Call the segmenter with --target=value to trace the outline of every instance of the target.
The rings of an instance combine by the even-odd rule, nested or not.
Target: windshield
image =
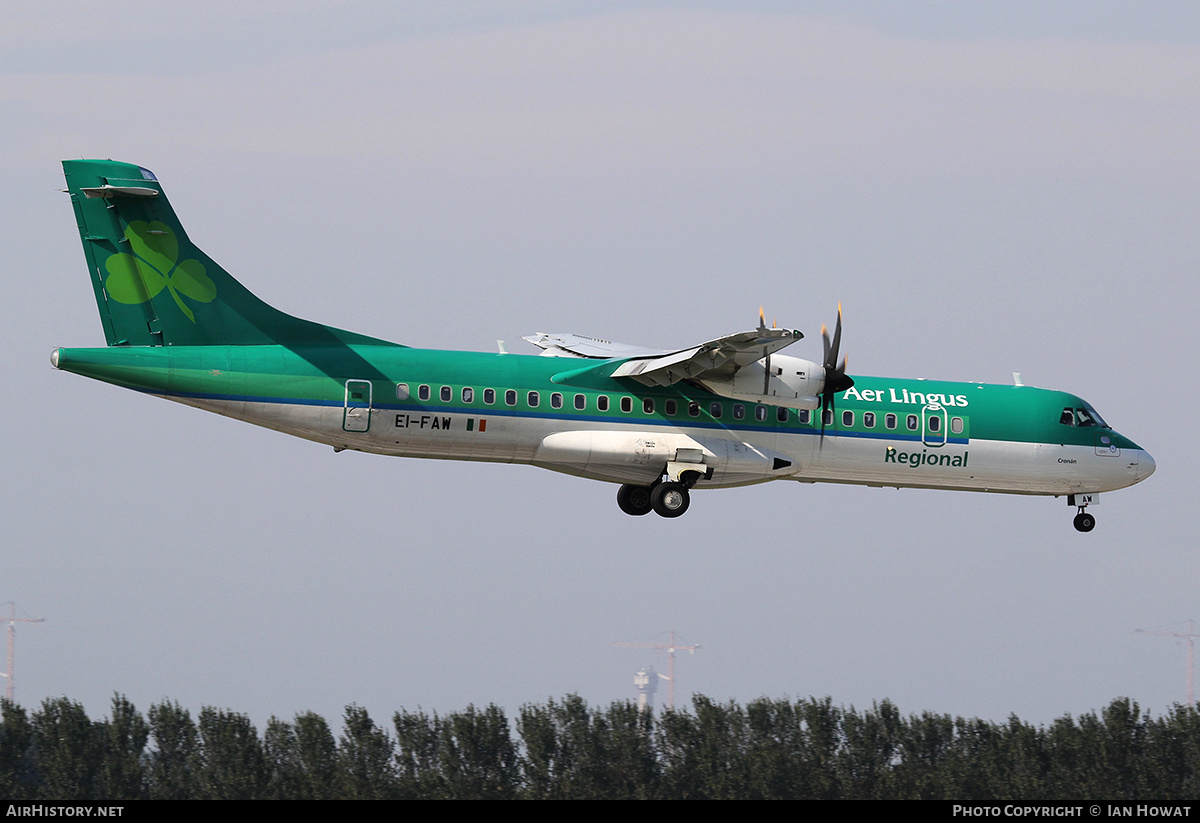
[[[1076,416],[1078,421],[1078,425],[1082,427],[1087,426],[1091,426],[1108,427],[1106,423],[1094,409],[1088,408],[1080,408],[1076,410]]]
[[[1073,407],[1067,407],[1062,410],[1059,421],[1061,425],[1084,427],[1097,427],[1110,428],[1097,412],[1090,407],[1077,408]]]

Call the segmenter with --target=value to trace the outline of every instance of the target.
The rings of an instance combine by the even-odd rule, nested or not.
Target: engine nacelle
[[[707,378],[697,381],[712,393],[732,399],[800,409],[815,409],[821,406],[820,396],[825,384],[825,370],[822,365],[806,360],[784,355],[775,354],[738,369],[730,378]]]

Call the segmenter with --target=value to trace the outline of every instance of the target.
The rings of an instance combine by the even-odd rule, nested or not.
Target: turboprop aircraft
[[[781,480],[1066,496],[1078,531],[1091,531],[1096,521],[1087,510],[1100,493],[1136,484],[1156,470],[1151,455],[1107,425],[1091,405],[1073,394],[1031,387],[855,376],[840,359],[841,308],[832,338],[823,328],[824,356],[820,363],[778,353],[804,337],[799,331],[766,327],[761,310],[758,328],[672,351],[639,348],[572,334],[538,334],[526,338],[542,349],[540,356],[418,349],[293,317],[262,302],[188,239],[154,174],[139,166],[106,160],[69,160],[63,166],[108,347],[55,349],[50,360],[55,367],[332,446],[387,455],[528,464],[619,485],[616,502],[626,514],[678,517],[689,508],[691,491]]]

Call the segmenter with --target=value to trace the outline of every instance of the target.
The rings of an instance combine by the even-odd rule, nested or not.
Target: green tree
[[[100,756],[100,735],[80,703],[62,697],[46,699],[32,717],[33,742],[40,785],[39,798],[51,800],[89,800],[97,798],[95,777]]]
[[[150,779],[149,794],[152,799],[191,799],[198,796],[193,772],[197,755],[197,730],[189,712],[177,703],[164,702],[150,706],[148,716],[153,747],[150,756]]]
[[[344,727],[338,751],[339,796],[348,799],[390,799],[397,795],[396,769],[393,761],[394,743],[384,730],[377,726],[364,708],[351,704],[346,708],[343,720]]]
[[[838,760],[839,783],[842,787],[843,797],[849,799],[884,799],[896,796],[894,767],[899,755],[898,747],[902,734],[903,720],[894,704],[886,699],[861,714],[852,708],[842,713],[842,729],[844,745]]]
[[[97,781],[98,795],[102,799],[121,800],[141,799],[147,797],[147,780],[145,764],[145,750],[149,735],[149,727],[145,719],[123,695],[114,695],[110,717],[100,730],[101,761],[98,765]]]
[[[0,698],[0,796],[23,801],[33,797],[35,777],[33,767],[31,748],[33,737],[32,727],[25,709],[5,698]]]
[[[258,799],[265,796],[269,776],[263,749],[256,730],[248,716],[235,712],[206,707],[200,712],[197,728],[199,736],[198,763],[194,771],[199,797],[205,799]]]
[[[666,711],[659,719],[659,748],[664,761],[662,785],[667,797],[686,799],[740,799],[746,797],[746,788],[750,782],[749,742],[750,734],[748,719],[745,710],[732,701],[722,706],[702,695],[693,696],[694,715],[684,711]]]
[[[590,708],[578,695],[570,695],[560,702],[550,700],[546,705],[524,705],[516,723],[524,750],[519,757],[523,797],[552,799],[611,799],[652,796],[656,793],[657,764],[654,753],[652,717],[641,715],[631,703],[615,703],[606,711]]]
[[[502,709],[492,704],[481,711],[471,705],[464,711],[450,714],[441,725],[439,763],[448,796],[457,799],[509,799],[516,796],[519,777],[518,754],[510,733],[508,721]]]
[[[268,794],[271,798],[315,800],[335,798],[337,757],[336,743],[325,720],[311,711],[297,715],[293,724],[273,717],[269,721],[263,737],[264,754],[270,771]]]

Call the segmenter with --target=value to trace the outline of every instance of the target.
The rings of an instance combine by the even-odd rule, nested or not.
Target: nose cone
[[[1135,482],[1139,482],[1149,477],[1156,469],[1156,463],[1152,457],[1148,452],[1141,450],[1139,454],[1138,466],[1136,474]]]

